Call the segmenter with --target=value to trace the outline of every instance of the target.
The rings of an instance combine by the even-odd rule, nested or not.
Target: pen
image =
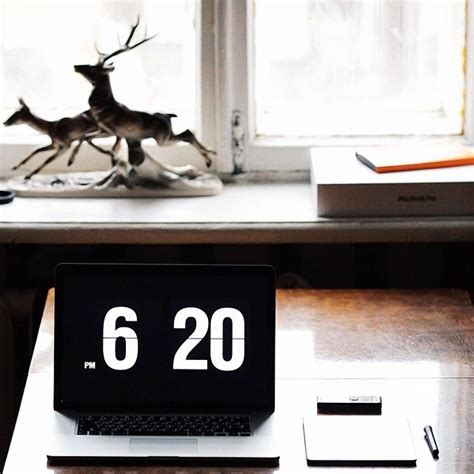
[[[433,457],[437,458],[439,455],[439,451],[434,435],[432,428],[429,424],[424,427],[425,437],[431,453]]]

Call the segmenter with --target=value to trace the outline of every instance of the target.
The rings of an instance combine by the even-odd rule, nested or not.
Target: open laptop
[[[51,462],[140,460],[223,462],[278,464],[279,458],[275,434],[274,405],[275,383],[275,278],[273,268],[268,266],[116,264],[60,264],[56,270],[54,374],[54,431],[47,454]]]

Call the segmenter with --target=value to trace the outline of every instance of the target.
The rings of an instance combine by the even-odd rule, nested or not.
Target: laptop
[[[127,461],[131,460],[212,462],[277,465],[279,460],[275,429],[275,274],[271,266],[120,264],[60,264],[56,270],[54,374],[54,420],[47,455],[50,462]]]

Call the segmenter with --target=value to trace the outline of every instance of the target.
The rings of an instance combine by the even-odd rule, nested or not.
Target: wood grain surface
[[[415,471],[425,473],[474,473],[473,371],[474,310],[467,292],[461,290],[277,290],[276,391],[281,443],[280,468],[168,466],[48,466],[41,436],[41,413],[36,414],[34,421],[21,409],[4,472],[138,473],[204,473],[303,472],[308,471],[338,473],[375,471],[361,468],[314,468],[306,465],[302,424],[302,416],[315,410],[315,396],[332,392],[382,395],[383,399],[383,413],[409,417],[418,459]],[[52,392],[54,312],[54,292],[50,291],[35,349],[24,397],[35,397],[39,386],[46,382]],[[427,423],[433,426],[440,449],[439,460],[433,459],[423,438],[423,428]],[[408,468],[388,468],[389,472],[402,472]],[[38,399],[40,410],[46,410]]]

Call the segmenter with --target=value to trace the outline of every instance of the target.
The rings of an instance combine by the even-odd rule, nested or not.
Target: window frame
[[[420,141],[420,136],[399,135],[307,138],[298,139],[290,138],[257,137],[255,130],[255,105],[253,101],[253,84],[251,80],[253,69],[252,59],[254,55],[251,49],[254,44],[252,19],[254,0],[234,0],[230,2],[220,2],[216,0],[216,38],[219,53],[217,57],[218,83],[218,124],[228,125],[226,130],[217,131],[220,140],[219,147],[220,164],[221,170],[231,174],[233,170],[232,155],[223,153],[231,148],[231,132],[230,119],[232,110],[239,110],[242,116],[245,136],[244,151],[247,158],[247,170],[253,174],[267,177],[275,173],[295,175],[308,172],[312,147],[347,147],[397,144],[401,142]],[[466,0],[466,39],[464,109],[464,123],[463,132],[459,135],[426,135],[422,136],[426,142],[453,141],[470,145],[474,144],[474,106],[467,106],[474,102],[474,0]]]
[[[253,25],[247,20],[253,18],[253,0],[196,0],[197,62],[197,114],[196,135],[207,146],[216,150],[218,154],[211,170],[225,176],[234,175],[235,167],[233,161],[232,113],[236,110],[240,111],[242,120],[244,168],[248,175],[267,180],[283,177],[307,179],[311,152],[313,147],[348,147],[392,144],[414,140],[419,141],[419,137],[384,136],[376,137],[325,137],[297,139],[257,137],[255,133],[252,74],[253,68]],[[427,142],[449,139],[474,146],[474,104],[474,87],[474,0],[466,0],[466,35],[464,132],[459,136],[424,136]],[[11,168],[30,151],[32,146],[47,143],[47,137],[29,136],[17,141],[0,140],[0,176],[12,176]],[[200,168],[205,168],[202,158],[194,149],[187,145],[158,148],[155,144],[144,143],[144,147],[155,157],[173,165],[192,164]],[[85,144],[80,152],[73,169],[64,167],[68,157],[62,157],[48,167],[44,172],[73,171],[99,168],[106,169],[109,165],[108,157],[101,155]]]
[[[215,114],[208,111],[215,111],[215,61],[214,57],[215,43],[214,30],[213,26],[215,5],[213,0],[196,0],[196,37],[197,73],[198,83],[196,87],[196,134],[199,140],[212,149],[216,149],[215,126]],[[35,148],[49,143],[48,136],[31,133],[21,135],[11,136],[3,130],[0,134],[0,178],[24,174],[28,167],[13,172],[11,168]],[[43,172],[48,173],[105,169],[110,168],[110,158],[96,151],[86,144],[81,147],[73,168],[68,168],[66,164],[69,154],[67,153],[50,164]],[[169,164],[176,165],[191,164],[201,169],[205,168],[204,160],[196,150],[187,144],[180,144],[176,146],[158,147],[154,142],[143,142],[143,147],[153,156]],[[47,157],[48,153],[42,153],[33,159],[36,166]],[[102,141],[107,145],[112,145],[114,140],[110,138]],[[212,169],[217,171],[217,164],[213,163]],[[0,13],[2,14],[2,5],[0,1]],[[2,121],[8,118],[2,116]]]

